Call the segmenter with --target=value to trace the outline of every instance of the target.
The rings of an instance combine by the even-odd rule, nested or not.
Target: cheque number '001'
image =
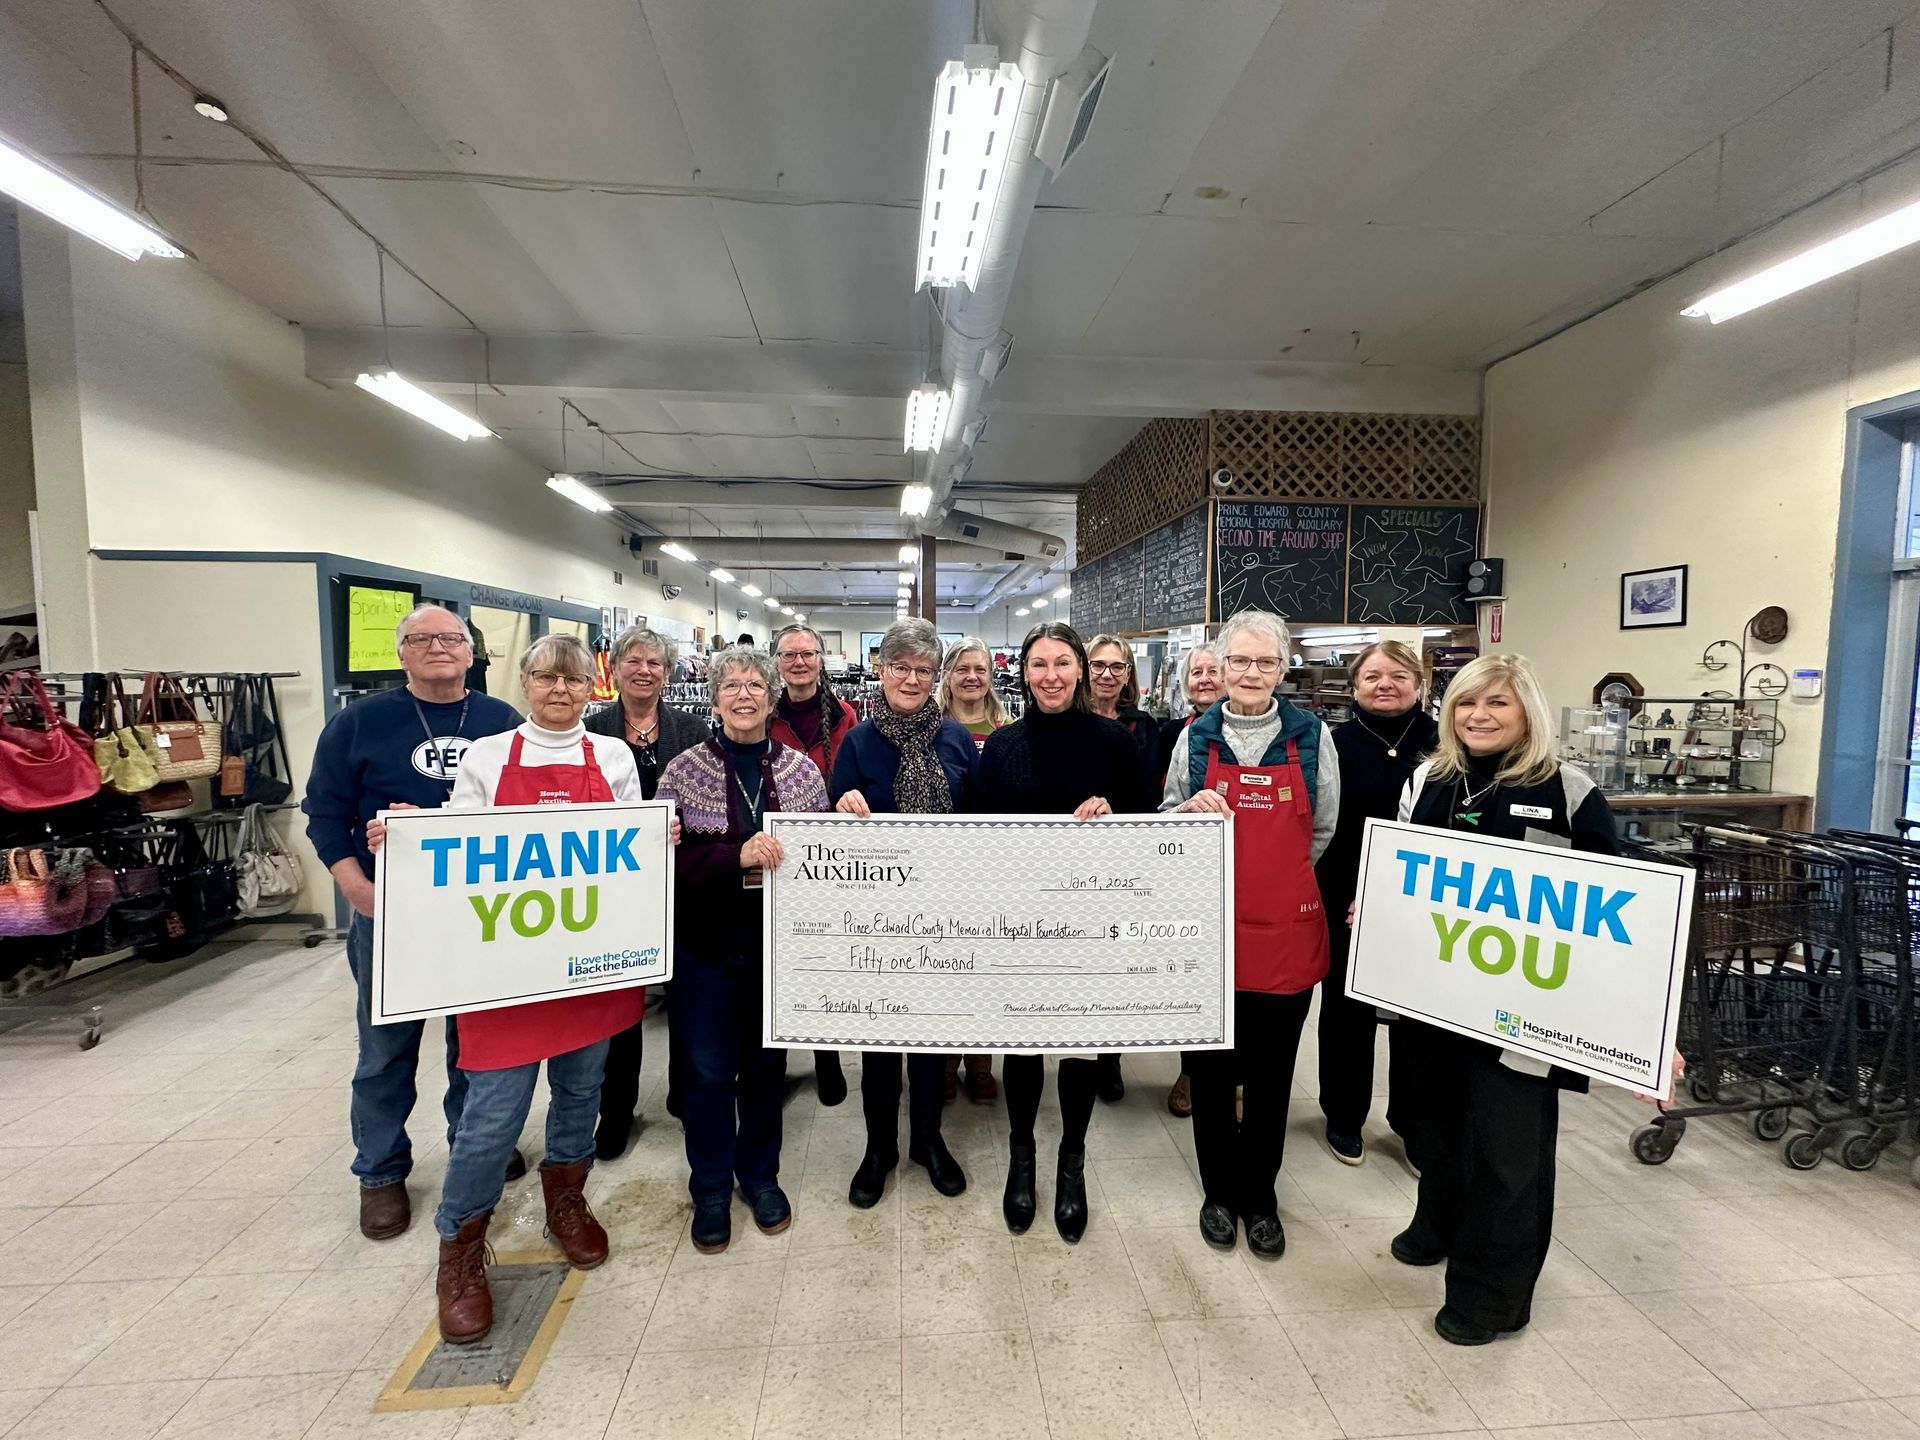
[[[1196,923],[1147,923],[1128,921],[1124,928],[1124,937],[1133,940],[1189,939],[1200,936],[1202,927]],[[1121,938],[1123,931],[1120,925],[1110,925],[1110,938]]]

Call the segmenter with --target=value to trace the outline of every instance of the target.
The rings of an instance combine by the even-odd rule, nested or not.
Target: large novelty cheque
[[[1685,868],[1370,819],[1365,826],[1347,991],[1353,997],[1603,1081],[1646,1093],[1666,1093],[1684,977],[1694,873]]]
[[[670,841],[671,805],[657,801],[387,811],[387,839],[377,855],[371,1017],[378,1024],[516,1005],[658,982],[670,978],[674,866]]]
[[[1021,1053],[1225,1048],[1233,1043],[1232,830],[1216,815],[1119,816],[1082,822],[1060,817],[774,815],[765,827],[785,848],[785,862],[768,879],[765,909],[764,1042],[773,1047]]]

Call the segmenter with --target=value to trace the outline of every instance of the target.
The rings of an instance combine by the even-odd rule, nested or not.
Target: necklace
[[[652,724],[644,730],[625,717],[625,713],[623,708],[623,719],[636,744],[650,745],[657,735],[659,724],[658,711],[656,710]]]
[[[1412,717],[1397,739],[1389,743],[1383,735],[1368,724],[1356,706],[1353,718],[1366,730],[1387,745],[1388,757],[1398,758],[1399,748],[1420,717],[1417,705]]]
[[[1477,791],[1469,789],[1465,775],[1456,783],[1461,797],[1455,818],[1477,827],[1482,813],[1478,806],[1500,787],[1497,777]]]

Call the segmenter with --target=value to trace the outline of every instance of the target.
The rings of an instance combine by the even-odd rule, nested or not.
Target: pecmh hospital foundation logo
[[[1496,1008],[1494,1026],[1496,1033],[1518,1039],[1522,1033],[1523,1019],[1520,1015]]]

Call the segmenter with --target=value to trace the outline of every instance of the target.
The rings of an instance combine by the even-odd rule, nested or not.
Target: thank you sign
[[[1347,992],[1359,999],[1641,1093],[1666,1092],[1685,970],[1693,874],[1684,868],[1369,819],[1365,831]]]
[[[387,840],[377,856],[371,1015],[375,1024],[516,1005],[661,981],[669,977],[673,918],[672,807],[663,801],[386,811]]]

